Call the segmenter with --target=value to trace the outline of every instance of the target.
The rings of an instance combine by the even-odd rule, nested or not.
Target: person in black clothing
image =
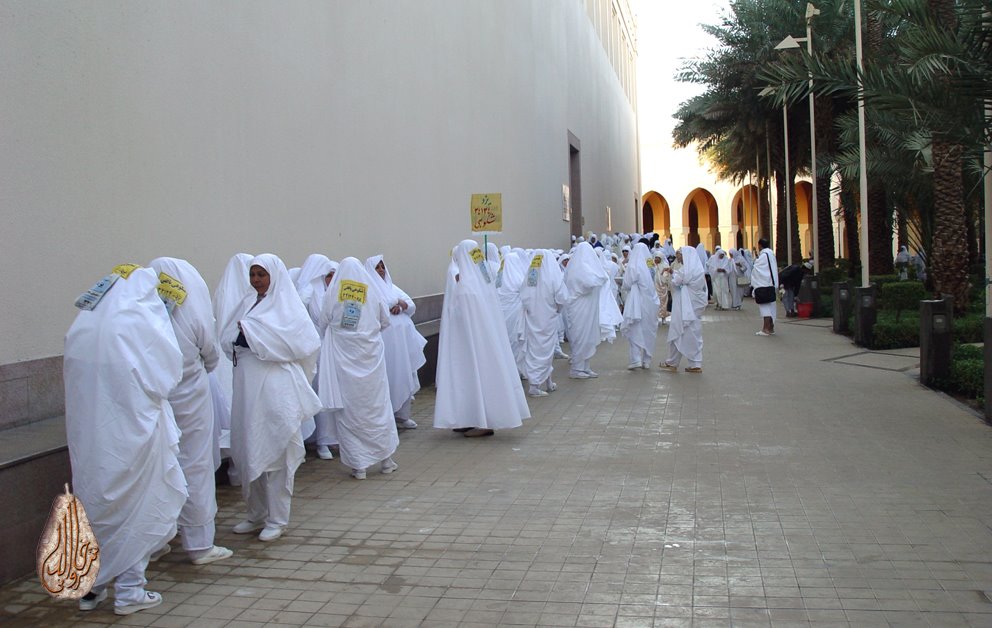
[[[788,266],[780,271],[779,276],[779,285],[783,290],[783,305],[786,311],[786,317],[797,317],[798,313],[796,301],[799,292],[803,277],[812,267],[812,262],[808,261],[802,264],[795,264]]]

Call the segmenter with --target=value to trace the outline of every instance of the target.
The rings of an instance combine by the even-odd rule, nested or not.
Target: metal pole
[[[761,188],[760,165],[760,153],[758,149],[756,149],[756,180],[757,188],[755,192],[754,218],[751,227],[751,239],[749,248],[753,248],[755,241],[756,223],[760,223],[760,210]]]
[[[772,227],[772,200],[771,195],[772,191],[770,185],[772,173],[770,157],[770,147],[769,124],[766,119],[766,187],[767,203],[769,214],[769,227],[770,233],[763,234],[765,238],[769,238],[770,243],[774,243]]]
[[[784,150],[785,154],[785,186],[786,217],[787,239],[787,264],[792,266],[792,231],[791,192],[792,182],[790,177],[789,164],[789,140],[787,110],[787,105],[783,103]]]
[[[858,69],[858,111],[860,184],[859,188],[860,204],[860,240],[859,244],[862,270],[862,287],[869,287],[869,265],[867,189],[866,140],[865,108],[863,82],[864,67],[863,62],[861,8],[861,0],[854,0],[855,12],[856,57]]]
[[[814,274],[819,274],[820,260],[818,244],[818,215],[817,192],[816,147],[813,83],[812,74],[810,71],[809,87],[810,91],[809,98],[810,130],[811,164],[812,196],[811,207],[812,211],[813,267]],[[812,58],[812,16],[808,11],[807,26],[807,54]]]

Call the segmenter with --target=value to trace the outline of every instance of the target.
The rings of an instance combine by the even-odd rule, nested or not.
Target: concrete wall
[[[144,263],[161,254],[187,258],[213,287],[227,259],[235,252],[274,252],[294,267],[313,251],[337,258],[385,253],[394,280],[413,296],[441,292],[450,247],[468,234],[468,205],[472,192],[502,192],[506,233],[496,242],[564,247],[570,226],[561,221],[561,185],[568,182],[568,132],[580,139],[585,230],[605,231],[605,206],[612,207],[614,230],[634,230],[639,196],[635,113],[581,0],[333,0],[317,1],[199,0],[51,2],[4,0],[0,5],[0,163],[0,254],[5,276],[0,307],[0,365],[61,355],[63,336],[75,315],[72,300],[120,261]]]

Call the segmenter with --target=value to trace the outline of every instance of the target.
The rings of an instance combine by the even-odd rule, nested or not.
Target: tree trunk
[[[858,205],[855,193],[848,188],[847,182],[842,182],[840,197],[845,227],[845,243],[850,264],[849,271],[849,276],[853,278],[860,277],[860,270],[861,262],[860,257],[858,215]]]
[[[832,184],[828,173],[816,173],[817,219],[819,264],[821,269],[831,267],[834,263],[835,259],[833,225],[830,188]],[[833,143],[830,136],[833,131],[833,103],[831,98],[821,98],[815,99],[816,115],[815,127],[818,152],[830,154]],[[823,160],[818,155],[818,165],[823,165]]]
[[[781,169],[776,169],[775,174],[776,203],[775,251],[780,263],[785,264],[787,259],[787,243],[785,197],[784,174]]]
[[[872,276],[894,274],[894,262],[892,250],[892,233],[890,217],[892,212],[887,203],[886,193],[883,186],[870,181],[868,191],[868,227],[869,249],[869,271]]]

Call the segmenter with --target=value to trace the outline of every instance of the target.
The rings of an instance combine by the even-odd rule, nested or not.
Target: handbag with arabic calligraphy
[[[38,544],[37,553],[38,574],[44,588],[55,599],[77,600],[90,592],[99,572],[99,548],[82,504],[70,491],[66,483],[65,493],[57,496],[53,503],[50,515]]]

